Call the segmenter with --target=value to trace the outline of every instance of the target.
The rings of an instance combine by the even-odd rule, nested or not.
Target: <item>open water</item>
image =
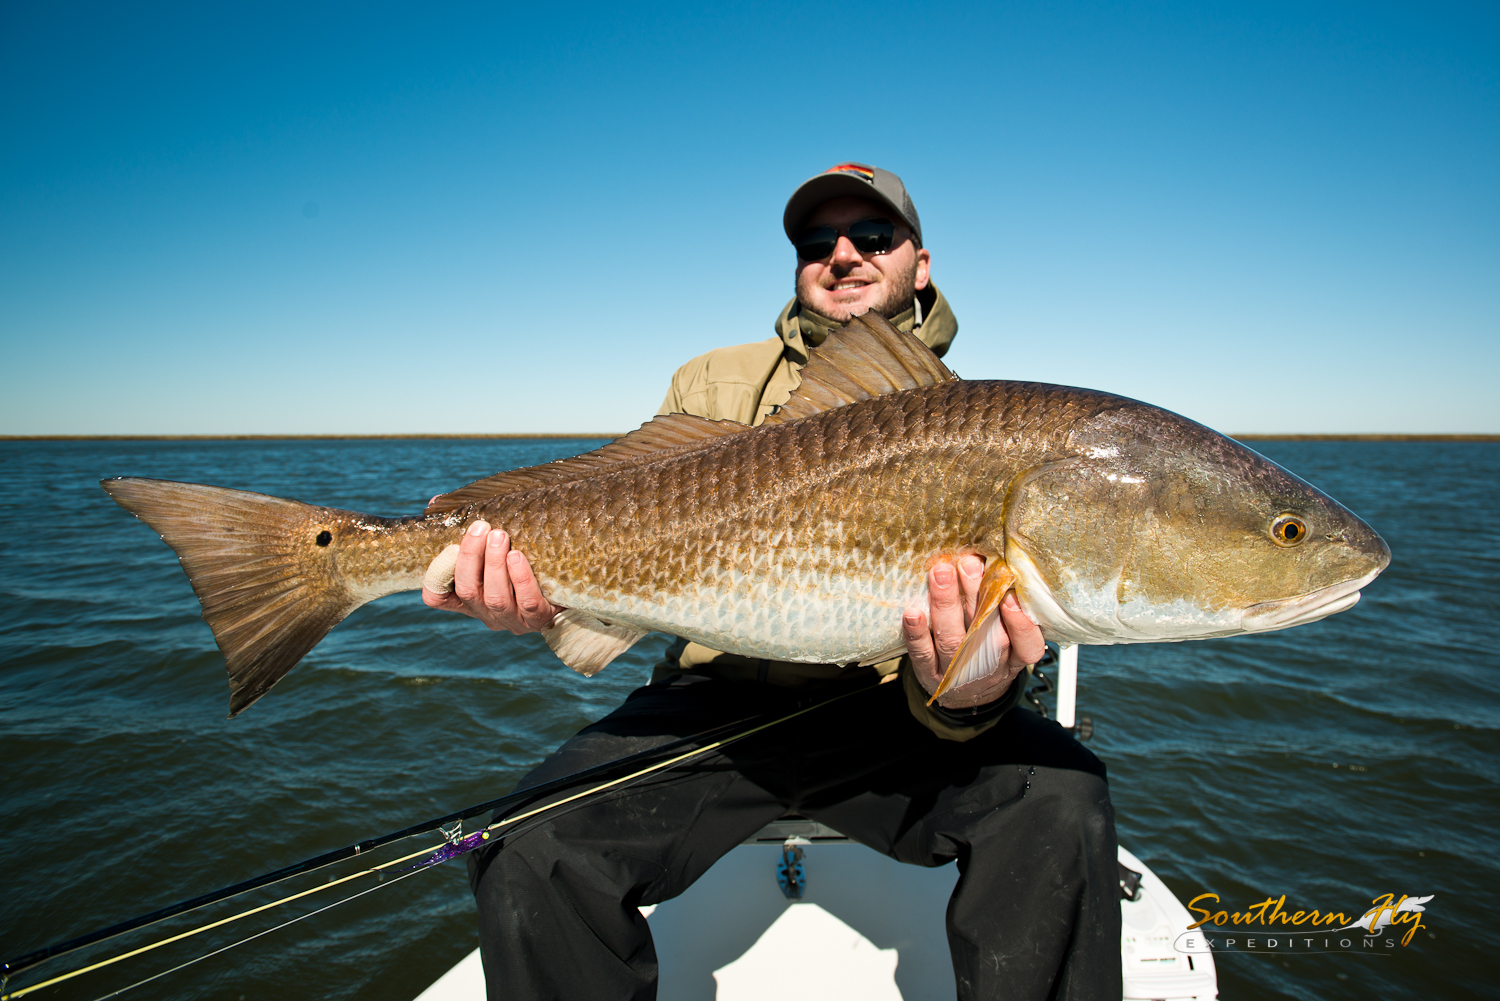
[[[663,641],[650,638],[591,681],[562,668],[538,638],[490,634],[471,621],[426,610],[414,594],[390,597],[356,612],[265,700],[230,722],[222,662],[171,551],[98,490],[100,476],[143,475],[228,485],[382,514],[414,513],[429,496],[481,475],[582,451],[597,441],[445,441],[128,442],[0,443],[0,954],[12,956],[292,862],[504,794],[550,749],[644,681]],[[1353,610],[1290,632],[1201,643],[1084,649],[1079,709],[1096,721],[1093,749],[1109,764],[1121,838],[1185,900],[1214,891],[1231,911],[1283,893],[1293,907],[1362,913],[1379,894],[1434,895],[1410,946],[1328,954],[1220,954],[1222,998],[1431,999],[1492,996],[1500,959],[1493,908],[1500,895],[1500,690],[1496,630],[1500,601],[1500,443],[1257,442],[1257,447],[1357,510],[1389,540],[1395,561]],[[127,997],[410,999],[475,946],[474,916],[461,863],[449,863],[382,889],[140,987]],[[285,919],[278,910],[30,995],[91,1000]],[[321,873],[87,951],[93,961],[328,878]],[[49,962],[40,973],[71,969],[77,957]],[[287,916],[312,910],[321,895],[291,907]]]

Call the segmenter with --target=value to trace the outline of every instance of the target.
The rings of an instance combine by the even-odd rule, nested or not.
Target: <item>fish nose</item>
[[[1344,533],[1343,540],[1351,549],[1367,558],[1377,574],[1389,566],[1392,558],[1390,547],[1379,533],[1361,521],[1354,530]]]
[[[1349,543],[1352,547],[1368,556],[1379,570],[1384,570],[1391,562],[1392,554],[1389,546],[1381,535],[1362,520],[1358,520],[1351,531],[1346,534]]]
[[[1332,543],[1342,543],[1349,555],[1378,573],[1389,567],[1392,557],[1390,547],[1381,535],[1366,521],[1336,501],[1329,499],[1326,518],[1327,538]]]

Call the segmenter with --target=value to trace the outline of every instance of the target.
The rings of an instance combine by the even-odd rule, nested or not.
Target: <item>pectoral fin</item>
[[[567,609],[558,614],[542,634],[549,646],[564,664],[586,676],[592,676],[646,635],[646,631],[627,626],[607,622],[577,609]]]
[[[974,617],[965,638],[956,652],[928,705],[950,690],[989,676],[1001,668],[1000,649],[1004,629],[999,616],[1000,603],[1015,583],[1016,576],[1004,561],[998,557],[990,560],[979,589]]]

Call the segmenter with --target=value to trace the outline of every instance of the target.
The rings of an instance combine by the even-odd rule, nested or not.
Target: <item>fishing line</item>
[[[299,916],[199,956],[102,996],[95,1001],[104,1001],[217,955],[343,904],[394,884],[422,870],[413,869],[405,873]]]
[[[21,997],[45,987],[51,986],[182,940],[342,884],[432,852],[434,848],[426,848],[391,861],[357,872],[209,923],[182,932],[21,989],[0,995],[0,1001]]]
[[[306,873],[312,872],[398,841],[442,828],[519,801],[533,802],[540,797],[617,768],[621,768],[716,735],[751,721],[752,717],[728,722],[662,745],[596,765],[468,808],[385,835],[340,848],[286,867],[157,910],[75,938],[39,949],[7,962],[0,969],[0,998],[6,979],[45,961],[197,909]]]
[[[355,899],[387,887],[449,859],[468,853],[464,849],[444,856],[444,850],[453,847],[454,842],[450,842],[422,861],[395,876],[376,885],[204,954],[102,996],[95,1001],[104,1001],[254,940]],[[561,815],[570,813],[590,804],[586,802],[573,802],[565,809],[553,811],[550,805],[544,808],[546,815],[517,830],[505,832],[505,837],[510,840],[524,835]],[[624,789],[643,781],[649,774],[638,774],[621,782],[615,789]],[[525,817],[515,817],[489,826],[517,822]],[[0,997],[6,998],[19,996],[21,992]]]
[[[313,887],[176,934],[18,990],[0,993],[0,1001],[22,997],[36,991],[188,938],[323,891],[364,876],[379,873],[386,869],[428,855],[423,863],[398,877],[402,878],[477,848],[491,838],[491,833],[502,827],[513,825],[560,807],[629,783],[675,766],[689,759],[710,753],[816,709],[866,691],[869,686],[861,686],[820,702],[797,709],[785,715],[648,766],[525,812],[496,820],[474,834],[439,846],[429,847]],[[617,766],[622,762],[636,760],[652,753],[660,753],[663,748],[656,748],[575,773],[582,775]],[[506,801],[529,795],[533,800],[543,788],[555,787],[553,783],[546,783],[502,798]],[[670,743],[667,747],[676,747],[695,739],[690,737]],[[718,732],[736,724],[727,724],[704,732],[709,733]],[[6,964],[5,979],[9,979],[12,964]],[[555,782],[564,783],[574,777],[569,776]],[[253,880],[247,882],[262,886],[267,884]],[[448,815],[454,819],[463,819],[457,815]],[[463,813],[472,815],[473,808]],[[323,865],[339,860],[333,859]],[[432,830],[424,825],[423,830]],[[361,846],[354,846],[357,852]]]
[[[216,949],[102,996],[94,1001],[107,1001],[124,993],[269,934],[401,881],[441,862],[465,853],[461,851],[442,858],[444,848],[439,848],[433,856],[389,879],[309,912]],[[548,815],[540,818],[518,830],[506,832],[505,838],[512,839],[524,835],[553,819],[555,815],[549,810]],[[567,809],[557,811],[557,815],[564,815],[586,806],[586,802],[572,803]],[[616,789],[628,788],[649,776],[639,775],[622,783]],[[17,992],[4,998],[19,996]]]
[[[493,823],[463,841],[472,843],[463,850],[442,854],[453,845],[430,846],[370,868],[359,871],[176,934],[18,990],[0,994],[0,1001],[8,1001],[177,942],[363,877],[424,856],[424,863],[403,875],[409,875],[477,847],[497,828],[529,819],[554,808],[670,767],[690,757],[709,752],[782,720],[775,720],[739,734],[646,767],[636,772],[579,792],[563,799]]]

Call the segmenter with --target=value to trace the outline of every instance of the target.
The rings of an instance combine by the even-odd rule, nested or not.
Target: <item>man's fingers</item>
[[[939,701],[939,705],[951,709],[966,708],[987,704],[1004,695],[1014,681],[1015,676],[1009,669],[1002,669],[1000,672],[949,691]]]
[[[498,529],[488,532],[484,557],[484,574],[483,603],[489,611],[500,618],[502,627],[511,628],[516,606],[509,569],[510,539],[507,532]],[[497,628],[494,621],[488,620],[493,628]]]
[[[938,668],[945,669],[949,660],[961,644],[966,631],[963,603],[957,572],[951,564],[943,562],[933,567],[929,574],[929,602],[932,639],[938,658]]]
[[[961,558],[958,565],[959,578],[963,608],[963,620],[966,627],[972,623],[977,606],[978,595],[985,571],[985,562],[980,557],[970,554]]]
[[[485,538],[490,528],[485,521],[476,521],[469,527],[460,543],[460,550],[455,562],[454,592],[462,603],[472,611],[477,611],[475,606],[482,597],[485,547]]]
[[[481,520],[470,525],[459,544],[448,547],[433,560],[423,578],[423,600],[429,607],[462,613],[479,619],[493,630],[507,630],[518,635],[546,628],[560,610],[545,598],[525,556],[512,550],[509,534]]]
[[[428,607],[440,610],[456,612],[466,615],[471,614],[467,608],[451,591],[447,593],[437,593],[424,588],[422,594],[423,601]]]
[[[525,555],[517,552],[510,552],[508,563],[509,578],[514,590],[516,610],[524,624],[533,629],[540,629],[549,624],[554,616],[553,606],[545,597]]]
[[[1015,592],[1010,592],[1003,600],[1000,607],[1001,620],[1010,639],[1010,664],[1017,667],[1034,664],[1041,659],[1045,651],[1044,638],[1039,626],[1029,618],[1020,605]]]
[[[974,617],[985,564],[978,556],[965,555],[955,568],[945,563],[934,566],[929,575],[930,628],[926,617],[909,610],[903,618],[903,630],[917,678],[928,692],[934,692]],[[944,694],[940,704],[953,709],[986,704],[1005,694],[1020,669],[1041,659],[1045,649],[1040,628],[1024,613],[1013,591],[1002,600],[999,610],[1001,628],[989,632],[988,642],[994,644],[1002,666],[995,673]]]
[[[903,634],[907,644],[907,651],[919,681],[927,692],[935,691],[940,680],[941,672],[938,667],[938,661],[926,615],[919,610],[911,609],[904,613],[902,621]]]

